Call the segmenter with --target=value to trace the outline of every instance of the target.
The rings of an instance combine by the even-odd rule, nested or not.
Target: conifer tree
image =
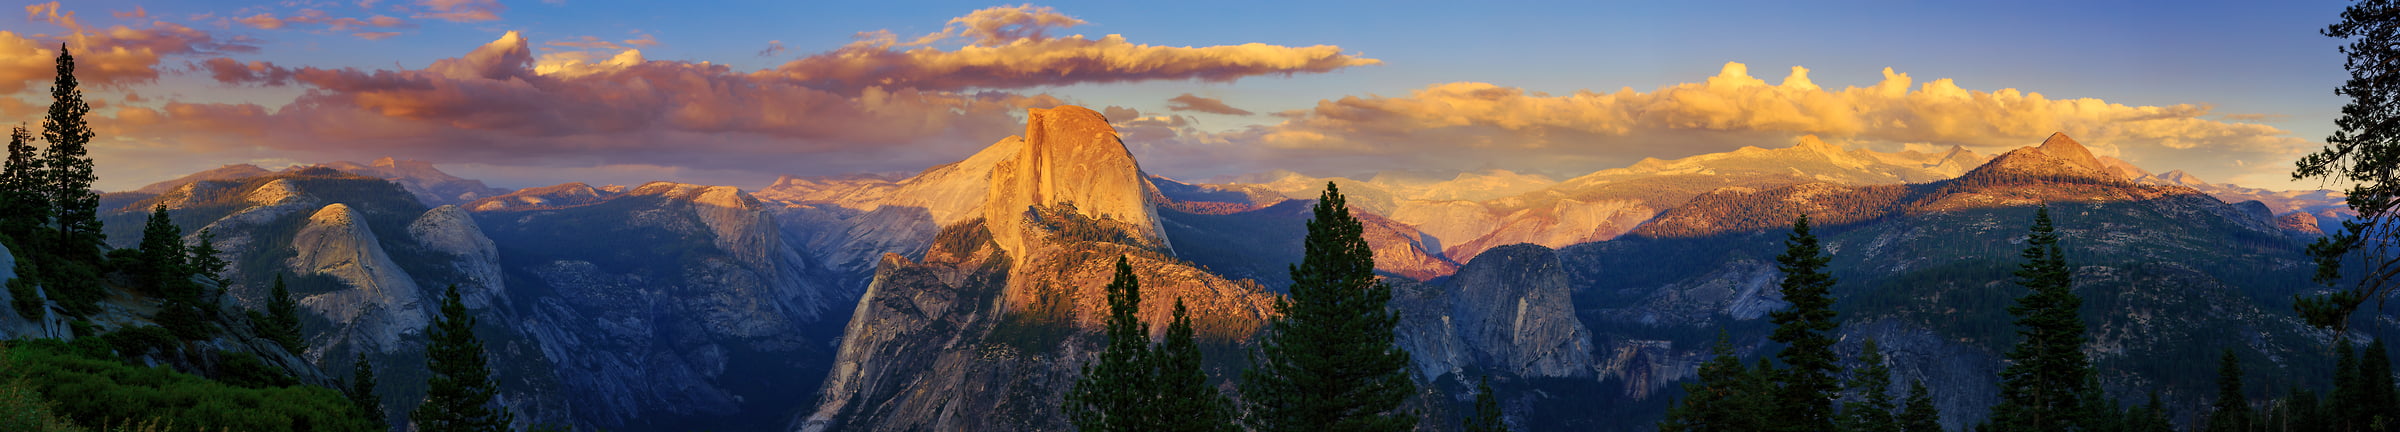
[[[190,272],[186,263],[186,253],[180,228],[173,224],[165,203],[155,204],[145,224],[138,247],[138,256],[142,257],[137,274],[140,285],[154,293],[175,301],[197,300],[184,298],[182,290],[178,285],[187,284]]]
[[[1928,388],[1924,385],[1922,380],[1912,380],[1909,395],[1900,414],[1896,420],[1901,431],[1906,432],[1942,432],[1943,428],[1940,422],[1940,415]]]
[[[1830,291],[1836,280],[1824,270],[1830,260],[1811,231],[1808,217],[1802,214],[1795,221],[1786,243],[1787,250],[1777,258],[1778,268],[1785,276],[1780,286],[1785,300],[1791,306],[1771,313],[1772,321],[1778,325],[1770,339],[1787,345],[1776,355],[1786,367],[1777,373],[1774,417],[1777,430],[1796,431],[1826,431],[1835,428],[1834,399],[1840,390],[1837,359],[1831,349],[1834,339],[1828,334],[1838,326]]]
[[[1085,367],[1082,376],[1071,386],[1067,401],[1070,422],[1080,431],[1143,431],[1157,424],[1157,386],[1152,379],[1150,341],[1146,325],[1139,319],[1140,297],[1139,284],[1127,260],[1121,256],[1116,264],[1114,279],[1106,288],[1108,315],[1104,322],[1104,333],[1107,341],[1096,362]]]
[[[1158,403],[1161,424],[1151,430],[1166,432],[1239,432],[1236,415],[1231,401],[1215,387],[1208,384],[1205,372],[1202,368],[1203,358],[1197,342],[1196,332],[1183,301],[1179,298],[1175,304],[1171,321],[1166,331],[1165,339],[1153,353],[1155,381],[1160,392]]]
[[[254,316],[254,320],[259,321],[264,325],[261,333],[294,352],[301,352],[307,349],[302,335],[297,302],[292,297],[281,274],[277,274],[272,280],[266,315]]]
[[[1766,391],[1769,384],[1761,377],[1765,372],[1751,370],[1736,356],[1728,336],[1721,330],[1717,342],[1711,347],[1712,359],[1699,367],[1696,382],[1683,384],[1686,397],[1678,404],[1672,405],[1658,426],[1661,432],[1719,432],[1764,430]]]
[[[381,399],[376,392],[376,379],[371,365],[363,351],[356,355],[353,366],[353,375],[350,388],[344,392],[352,404],[364,415],[377,425],[386,425],[386,420]]]
[[[2155,389],[2150,391],[2148,401],[2143,405],[2127,412],[2125,424],[2123,430],[2127,432],[2174,432],[2173,423],[2168,419],[2158,393]]]
[[[2341,40],[2349,77],[2335,93],[2349,98],[2335,124],[2340,129],[2324,140],[2327,146],[2296,161],[2293,180],[2315,178],[2329,183],[2348,184],[2346,203],[2358,216],[2307,247],[2317,264],[2316,281],[2329,285],[2353,283],[2328,295],[2296,298],[2294,308],[2309,324],[2343,331],[2352,314],[2368,299],[2387,299],[2397,287],[2394,279],[2400,279],[2400,255],[2387,245],[2400,238],[2400,224],[2394,223],[2400,209],[2400,87],[2392,84],[2400,78],[2400,69],[2392,66],[2400,57],[2400,3],[2392,0],[2360,0],[2343,10],[2340,21],[2321,30],[2319,34]],[[2344,277],[2340,268],[2345,261],[2366,262],[2364,274]]]
[[[1465,432],[1507,432],[1508,428],[1505,422],[1504,414],[1489,384],[1489,376],[1480,379],[1475,400],[1475,412],[1464,421]]]
[[[2360,373],[2362,377],[2363,388],[2361,392],[2363,409],[2371,414],[2364,420],[2376,430],[2385,431],[2400,430],[2400,399],[2397,395],[2392,370],[2387,346],[2379,338],[2373,340],[2360,354]]]
[[[2330,419],[2334,427],[2341,430],[2361,430],[2368,426],[2366,419],[2372,416],[2371,408],[2366,406],[2366,385],[2359,363],[2354,345],[2348,341],[2338,339],[2334,341],[2337,361],[2334,380],[2334,389],[2327,399]]]
[[[2210,432],[2225,432],[2246,431],[2251,429],[2253,418],[2242,380],[2242,370],[2238,358],[2231,348],[2225,350],[2220,362],[2217,399],[2210,413],[2206,430]]]
[[[57,73],[52,90],[53,102],[43,123],[42,137],[49,145],[42,156],[43,174],[52,213],[50,218],[56,231],[58,253],[71,258],[86,259],[95,258],[103,239],[98,213],[99,195],[91,188],[96,179],[93,162],[88,155],[88,144],[95,135],[85,119],[90,110],[74,75],[75,65],[72,55],[63,43],[55,64]]]
[[[1888,390],[1891,385],[1890,370],[1876,340],[1868,339],[1862,343],[1858,369],[1853,371],[1849,385],[1851,394],[1857,400],[1846,404],[1844,410],[1848,420],[1846,430],[1854,432],[1899,432],[1899,426],[1895,421],[1893,414],[1894,404]]]
[[[1254,430],[1266,432],[1391,431],[1414,430],[1417,418],[1400,406],[1417,388],[1406,370],[1410,355],[1394,345],[1394,330],[1399,318],[1386,308],[1392,294],[1390,286],[1376,279],[1372,252],[1363,238],[1363,226],[1348,210],[1344,197],[1330,181],[1308,221],[1302,262],[1290,268],[1293,284],[1288,295],[1275,300],[1276,315],[1262,336],[1250,369],[1244,372],[1241,393],[1248,407],[1247,418]]]
[[[2016,273],[2018,284],[2032,291],[2010,307],[2020,339],[2007,354],[2008,365],[2001,371],[2000,402],[1992,409],[1993,431],[2046,431],[2087,430],[2094,426],[2087,404],[2094,393],[2094,372],[2082,349],[2086,329],[2079,315],[2081,299],[2072,292],[2072,274],[2059,246],[2059,238],[2046,206],[2038,209],[2022,255],[2025,261]]]
[[[216,237],[210,229],[203,228],[196,235],[196,240],[188,249],[190,255],[186,261],[192,272],[213,282],[220,288],[219,292],[203,293],[206,297],[202,303],[213,311],[221,302],[222,289],[230,282],[223,276],[229,264],[222,256],[222,252],[215,245]]]
[[[0,234],[6,234],[19,242],[21,247],[30,247],[43,240],[32,235],[47,221],[49,201],[45,193],[46,185],[43,179],[43,164],[33,144],[36,137],[23,126],[12,127],[5,162],[0,164]]]
[[[491,378],[483,345],[474,333],[476,319],[470,315],[455,284],[447,287],[437,319],[426,328],[428,367],[432,377],[428,378],[426,399],[409,414],[420,432],[495,432],[507,430],[514,416],[503,407],[495,406],[496,384]]]

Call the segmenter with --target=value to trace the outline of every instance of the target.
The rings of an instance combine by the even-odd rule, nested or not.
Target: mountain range
[[[2005,308],[2022,290],[2007,281],[2035,205],[2058,214],[2104,386],[2130,402],[2133,389],[2156,389],[2179,416],[2190,417],[2212,391],[2214,367],[2187,360],[2239,347],[2264,386],[2311,384],[2331,362],[2321,346],[2336,335],[2302,325],[2289,313],[2290,296],[2313,291],[2302,245],[2350,215],[2333,191],[2271,191],[2207,183],[2180,171],[2156,173],[2092,152],[2065,134],[1994,156],[1955,147],[1942,152],[1850,150],[1807,135],[1791,145],[1655,160],[1563,179],[1492,169],[1452,173],[1382,172],[1360,179],[1275,172],[1200,183],[1146,173],[1101,112],[1065,106],[1028,110],[1025,132],[914,175],[785,176],[758,190],[667,182],[597,187],[580,183],[502,191],[416,161],[335,162],[274,170],[236,164],[102,197],[111,244],[129,246],[152,205],[165,205],[185,232],[213,231],[233,264],[228,291],[239,306],[263,306],[267,281],[281,274],[301,299],[308,349],[290,356],[295,370],[342,370],[355,352],[384,365],[382,396],[396,419],[422,392],[423,332],[441,288],[456,284],[479,316],[507,405],[522,423],[559,422],[613,430],[1058,430],[1066,427],[1058,399],[1098,348],[1104,285],[1121,256],[1143,281],[1146,321],[1160,324],[1176,299],[1193,307],[1214,381],[1227,389],[1297,260],[1309,206],[1329,182],[1350,198],[1401,317],[1398,336],[1424,389],[1410,404],[1445,420],[1472,397],[1466,378],[1490,375],[1512,423],[1530,430],[1640,429],[1653,422],[1721,333],[1748,357],[1766,353],[1766,313],[1783,305],[1772,260],[1793,215],[1811,215],[1832,256],[1845,357],[1868,338],[1880,341],[1901,381],[1924,379],[1952,428],[1980,419],[1994,398],[1998,358],[2012,336]],[[0,311],[0,329],[15,335],[59,335],[53,320]],[[2386,315],[2343,337],[2396,336],[2400,321]],[[94,324],[110,329],[139,325],[142,317],[126,315]]]

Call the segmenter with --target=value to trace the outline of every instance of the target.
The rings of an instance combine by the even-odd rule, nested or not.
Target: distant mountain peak
[[[2036,149],[2051,156],[2058,158],[2070,164],[2104,173],[2110,171],[2086,147],[2062,132],[2055,132],[2043,141]]]

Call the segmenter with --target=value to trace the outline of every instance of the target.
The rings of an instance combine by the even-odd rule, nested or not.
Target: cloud
[[[299,86],[299,96],[284,104],[168,102],[116,108],[109,119],[94,122],[122,141],[117,147],[314,160],[397,156],[451,163],[475,163],[560,172],[595,166],[673,167],[687,173],[758,172],[760,181],[779,173],[817,174],[918,169],[955,160],[1021,130],[1023,109],[1062,105],[1060,98],[1019,89],[1056,85],[1178,79],[1233,80],[1241,77],[1316,72],[1375,62],[1330,47],[1292,48],[1260,44],[1175,49],[1132,44],[1120,38],[1054,37],[1045,31],[1082,22],[1041,8],[1020,7],[977,10],[915,45],[871,38],[834,51],[806,56],[770,70],[737,71],[721,63],[647,59],[641,50],[659,41],[639,31],[623,41],[588,37],[541,42],[511,31],[473,50],[414,69],[300,66],[223,57],[185,62],[185,69],[230,86]],[[1185,116],[1140,117],[1140,112],[1118,109],[1129,131],[1170,139],[1191,125]]]
[[[1812,83],[1808,69],[1797,67],[1777,85],[1752,76],[1745,64],[1727,63],[1715,77],[1650,90],[1586,91],[1554,95],[1485,83],[1465,82],[1432,85],[1398,97],[1370,95],[1319,101],[1313,108],[1284,113],[1280,124],[1216,133],[1185,132],[1167,150],[1195,158],[1192,169],[1228,165],[1224,159],[1270,160],[1333,172],[1406,167],[1464,169],[1488,163],[1573,174],[1623,166],[1644,157],[1672,157],[1731,150],[1745,145],[1778,146],[1796,136],[1810,134],[1892,151],[1910,143],[1968,146],[1989,153],[2034,144],[2052,132],[2066,132],[2098,152],[2149,166],[2233,169],[2225,160],[2290,158],[2315,145],[2269,125],[2215,120],[2206,105],[2131,106],[2092,98],[2055,98],[2015,89],[1969,90],[1946,78],[1923,83],[1886,68],[1881,81],[1865,87],[1826,89]],[[1183,175],[1212,175],[1226,172],[1190,172]]]
[[[1189,93],[1186,93],[1168,100],[1168,109],[1175,111],[1192,111],[1217,114],[1245,116],[1254,115],[1251,111],[1235,108],[1225,104],[1222,100],[1196,96]]]
[[[770,40],[768,46],[757,53],[758,57],[771,57],[779,55],[788,49],[780,40]]]
[[[439,19],[454,22],[471,22],[494,21],[499,19],[498,14],[505,11],[506,7],[495,0],[419,0],[415,3],[424,9],[414,15],[418,18]]]
[[[1173,80],[1227,82],[1246,77],[1328,72],[1350,67],[1380,64],[1380,60],[1345,53],[1337,46],[1292,47],[1254,43],[1228,46],[1174,47],[1137,44],[1113,34],[1094,39],[1079,35],[1052,38],[1047,32],[1085,23],[1043,7],[1019,6],[984,9],[950,21],[945,30],[903,42],[888,31],[862,33],[857,41],[839,49],[795,60],[763,73],[817,87],[846,92],[871,87],[905,87],[929,90],[1008,89],[1078,84]],[[961,41],[966,45],[946,50],[935,45]]]
[[[261,13],[247,17],[219,19],[225,23],[237,23],[253,28],[265,30],[275,30],[298,25],[323,25],[325,30],[338,32],[372,28],[392,28],[413,27],[413,24],[399,18],[382,15],[378,15],[363,19],[350,17],[334,17],[321,10],[315,9],[303,9],[287,16],[280,16],[270,13]]]
[[[198,56],[256,52],[259,48],[245,37],[221,38],[207,32],[165,21],[149,21],[146,26],[135,27],[119,25],[105,27],[88,25],[78,19],[75,12],[64,10],[54,1],[25,7],[28,20],[46,22],[66,31],[56,35],[27,35],[0,30],[0,94],[17,93],[37,83],[50,81],[55,75],[54,62],[59,44],[64,44],[75,54],[78,78],[87,85],[99,87],[116,87],[156,81],[161,72],[158,67],[163,58],[177,56]]]

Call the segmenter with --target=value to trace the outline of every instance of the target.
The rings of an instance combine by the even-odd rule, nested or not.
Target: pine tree
[[[1265,432],[1388,431],[1414,430],[1416,417],[1400,407],[1417,389],[1407,370],[1410,355],[1393,344],[1397,316],[1387,309],[1392,288],[1376,279],[1372,252],[1363,238],[1363,225],[1348,211],[1345,199],[1330,182],[1308,221],[1302,262],[1290,268],[1293,283],[1289,295],[1275,300],[1276,316],[1260,340],[1251,368],[1243,374],[1242,395],[1248,406],[1247,418],[1253,429]]]
[[[266,315],[261,316],[253,315],[254,321],[259,321],[262,325],[261,333],[270,339],[276,341],[292,352],[301,352],[307,349],[301,330],[298,306],[285,284],[281,274],[277,274],[272,280]]]
[[[2129,432],[2173,432],[2173,424],[2167,417],[2157,391],[2153,389],[2149,394],[2148,402],[2143,405],[2127,412],[2125,424],[2123,430]]]
[[[12,128],[5,163],[0,165],[0,234],[5,234],[18,241],[19,247],[32,247],[38,239],[34,235],[46,222],[50,212],[41,160],[33,143],[36,137],[21,125]]]
[[[1699,367],[1696,382],[1683,384],[1685,399],[1670,408],[1658,426],[1660,432],[1719,432],[1763,430],[1767,382],[1759,376],[1764,373],[1749,368],[1735,355],[1729,337],[1721,329],[1718,341],[1711,347],[1712,359]]]
[[[2252,426],[2252,416],[2242,380],[2242,370],[2238,358],[2231,348],[2225,350],[2220,362],[2220,368],[2218,380],[2219,391],[2208,420],[2207,432],[2233,432],[2250,430]]]
[[[1504,414],[1489,384],[1489,377],[1485,376],[1479,383],[1475,402],[1475,412],[1464,421],[1465,432],[1505,432],[1509,430],[1505,422]]]
[[[387,424],[380,396],[376,392],[376,378],[364,352],[357,354],[354,361],[351,387],[344,392],[352,404],[375,424],[382,425]]]
[[[73,57],[63,44],[56,62],[57,73],[52,91],[53,102],[44,121],[42,136],[49,144],[43,155],[44,178],[57,237],[56,249],[62,256],[87,260],[95,258],[104,238],[98,216],[99,195],[91,188],[96,179],[93,162],[88,155],[88,145],[95,135],[85,120],[90,110],[74,76],[75,65]]]
[[[1897,420],[1900,430],[1904,432],[1942,432],[1943,428],[1940,422],[1940,414],[1928,389],[1921,380],[1912,380],[1909,396]]]
[[[1096,362],[1085,367],[1082,375],[1072,386],[1067,397],[1070,422],[1080,431],[1142,431],[1157,424],[1157,386],[1151,378],[1150,341],[1146,325],[1139,318],[1140,297],[1139,284],[1127,260],[1121,256],[1116,264],[1114,279],[1106,288],[1108,315],[1104,323],[1107,341]]]
[[[2346,431],[2364,429],[2367,425],[2365,419],[2373,415],[2370,408],[2366,406],[2366,387],[2354,345],[2346,340],[2334,340],[2337,361],[2334,380],[2334,389],[2327,399],[2330,419],[2335,428]]]
[[[2373,340],[2360,355],[2360,370],[2363,386],[2361,393],[2364,402],[2362,406],[2371,414],[2365,419],[2375,430],[2384,431],[2400,430],[2400,395],[2396,395],[2394,379],[2387,346],[2379,338]]]
[[[1890,370],[1876,340],[1869,339],[1862,343],[1861,353],[1858,359],[1860,367],[1853,371],[1849,387],[1856,401],[1847,403],[1844,408],[1848,422],[1846,430],[1854,432],[1899,432],[1899,427],[1893,416],[1894,404],[1888,390],[1891,384]]]
[[[1838,326],[1830,291],[1836,280],[1823,270],[1830,260],[1811,231],[1808,217],[1802,214],[1795,221],[1786,243],[1788,249],[1777,258],[1778,268],[1785,276],[1780,286],[1784,299],[1791,306],[1771,313],[1772,321],[1778,325],[1770,339],[1787,345],[1776,355],[1786,367],[1779,371],[1774,403],[1777,429],[1789,431],[1825,431],[1834,429],[1835,415],[1832,402],[1841,389],[1835,375],[1840,367],[1831,349],[1834,339],[1828,334]]]
[[[428,379],[426,400],[410,413],[410,419],[420,432],[494,432],[506,430],[514,417],[505,408],[493,405],[497,389],[490,372],[482,343],[473,332],[477,320],[470,315],[455,284],[447,288],[441,304],[439,316],[426,330],[428,367],[432,377]]]
[[[196,295],[186,299],[181,285],[187,284],[190,273],[186,260],[186,253],[180,228],[173,224],[165,203],[160,203],[153,206],[153,211],[147,219],[138,248],[138,254],[141,258],[137,274],[140,285],[153,293],[174,301],[188,301],[197,300]]]
[[[2021,269],[2015,272],[2018,284],[2032,290],[2009,308],[2021,338],[2007,354],[2008,365],[2000,372],[2002,383],[1999,404],[1992,408],[1993,429],[1999,431],[2048,431],[2087,430],[2093,425],[2086,404],[2092,395],[2094,371],[2082,350],[2085,327],[2079,315],[2081,299],[2072,292],[2072,274],[2059,245],[2059,239],[2046,206],[2038,209],[2028,238]]]
[[[2400,209],[2400,108],[2400,87],[2391,84],[2400,78],[2400,69],[2391,66],[2400,59],[2400,3],[2390,0],[2359,0],[2345,9],[2340,21],[2323,29],[2319,34],[2342,40],[2349,78],[2335,93],[2350,98],[2335,123],[2339,130],[2325,139],[2326,147],[2295,162],[2294,180],[2314,178],[2331,183],[2348,184],[2346,203],[2358,214],[2340,230],[2320,238],[2306,249],[2317,263],[2316,281],[2329,285],[2353,283],[2351,287],[2323,296],[2296,298],[2294,308],[2309,324],[2344,331],[2349,318],[2366,300],[2388,298],[2397,286],[2392,281],[2400,276],[2400,266],[2387,265],[2398,257],[2389,246],[2400,233],[2400,226],[2393,226],[2394,210]],[[2339,269],[2344,261],[2371,263],[2364,274],[2345,278]],[[2355,251],[2360,257],[2347,257]]]
[[[192,272],[215,283],[220,289],[216,292],[204,293],[203,305],[208,307],[212,312],[220,305],[223,289],[230,281],[223,276],[230,263],[221,256],[223,252],[216,248],[216,237],[210,229],[203,228],[196,235],[196,240],[188,249],[190,255],[186,261]]]
[[[1203,359],[1196,339],[1196,330],[1181,299],[1177,299],[1164,340],[1153,353],[1156,385],[1161,392],[1158,401],[1162,424],[1150,430],[1174,432],[1239,432],[1232,402],[1215,387],[1208,384],[1208,379],[1202,367]]]

